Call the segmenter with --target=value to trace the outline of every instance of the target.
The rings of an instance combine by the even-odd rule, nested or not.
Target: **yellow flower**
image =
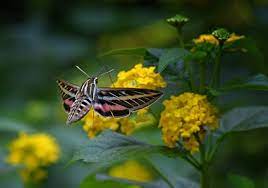
[[[212,130],[216,129],[218,126],[218,121],[216,108],[211,105],[207,100],[206,96],[187,92],[177,96],[172,96],[170,99],[163,102],[165,109],[161,114],[160,122],[160,126],[162,129],[163,139],[166,144],[170,147],[175,147],[178,141],[182,141],[186,149],[192,152],[198,151],[198,146],[197,142],[196,137],[200,137],[200,141],[203,137],[203,132],[206,127]]]
[[[106,129],[110,129],[116,131],[120,131],[125,134],[128,135],[132,133],[136,130],[142,127],[153,124],[155,121],[155,119],[151,113],[145,111],[139,112],[135,115],[128,117],[122,118],[102,117],[92,110],[85,116],[84,121],[83,130],[87,133],[89,138],[94,138],[97,134]],[[94,117],[93,115],[94,112]]]
[[[125,134],[128,135],[129,135],[134,132],[134,131],[138,129],[146,126],[151,125],[156,122],[156,121],[153,115],[150,113],[146,111],[138,111],[137,114],[131,117],[124,118],[120,119],[120,131]]]
[[[227,39],[225,43],[231,43],[238,40],[245,38],[245,36],[241,35],[242,36],[238,35],[234,34],[236,33],[232,33],[228,39]]]
[[[22,169],[21,174],[24,180],[38,180],[46,177],[46,173],[40,168],[46,167],[56,162],[59,158],[60,150],[58,145],[56,141],[52,136],[42,133],[33,134],[29,135],[25,133],[20,133],[18,138],[12,141],[9,146],[9,154],[6,159],[9,164],[16,165],[21,165],[25,166]],[[33,179],[29,179],[26,177],[33,177]]]
[[[191,152],[192,154],[199,151],[199,143],[195,138],[194,136],[190,136],[192,137],[183,140],[185,149]]]
[[[198,37],[199,38],[193,39],[193,41],[195,44],[206,43],[210,43],[215,45],[219,45],[219,41],[211,34],[203,34]]]
[[[127,71],[121,71],[117,76],[117,80],[114,84],[115,87],[132,88],[142,88],[151,89],[162,88],[166,87],[166,83],[162,77],[159,73],[155,73],[155,67],[153,66],[149,67],[145,67],[144,68],[142,64],[137,64],[131,70]]]
[[[109,174],[110,176],[120,178],[125,179],[142,182],[148,182],[153,180],[153,176],[151,172],[144,166],[136,161],[132,160],[131,160],[124,162],[125,163],[113,167],[109,170]]]
[[[94,138],[97,134],[106,129],[117,130],[119,127],[119,122],[118,124],[119,119],[117,118],[106,118],[101,116],[95,112],[94,111],[92,108],[89,113],[84,117],[84,123],[83,128],[87,133],[89,138]]]

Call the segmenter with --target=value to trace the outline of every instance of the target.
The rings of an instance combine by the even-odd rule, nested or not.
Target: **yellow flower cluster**
[[[210,43],[214,45],[219,45],[219,40],[211,34],[201,34],[198,38],[194,39],[193,40],[195,44],[206,43]],[[233,32],[225,42],[225,44],[227,43],[231,43],[233,42],[244,38],[244,36],[237,35],[234,33]]]
[[[85,116],[84,121],[83,129],[88,133],[89,138],[93,138],[97,134],[105,129],[109,129],[113,130],[120,131],[125,134],[129,135],[135,130],[144,126],[152,124],[155,122],[155,119],[151,113],[147,112],[147,109],[140,110],[134,115],[130,117],[122,118],[109,118],[101,117],[95,112],[93,116],[93,109]],[[136,64],[132,70],[119,72],[117,76],[117,80],[114,84],[115,87],[132,88],[142,88],[151,89],[162,88],[166,86],[166,83],[160,74],[155,72],[155,67],[145,67],[141,64]]]
[[[154,124],[156,121],[154,117],[151,113],[148,112],[143,110],[144,111],[138,111],[137,114],[131,117],[123,118],[119,120],[120,124],[120,131],[123,133],[127,135],[129,135],[135,130],[139,129],[139,128]]]
[[[125,163],[113,167],[109,170],[109,174],[110,176],[120,178],[125,179],[142,182],[148,182],[153,180],[153,176],[151,172],[144,166],[138,162],[133,160],[131,160],[124,162]]]
[[[231,43],[238,40],[245,38],[245,36],[241,35],[242,36],[238,35],[234,34],[236,33],[232,33],[228,39],[227,38],[226,43]]]
[[[18,138],[12,141],[9,146],[9,154],[6,159],[9,164],[16,165],[24,165],[21,171],[21,175],[24,181],[39,181],[43,179],[47,176],[47,172],[43,168],[48,166],[56,162],[59,158],[60,150],[58,145],[56,141],[52,136],[42,133],[40,133],[29,135],[25,133],[21,133]]]
[[[219,42],[217,38],[216,38],[211,34],[203,34],[198,37],[199,38],[193,39],[193,41],[195,44],[206,43],[210,43],[214,45],[219,45]]]
[[[163,139],[166,144],[170,147],[175,147],[177,142],[180,141],[182,142],[185,148],[193,153],[199,150],[199,144],[198,139],[202,140],[204,136],[205,132],[205,127],[213,130],[218,127],[217,110],[207,100],[206,96],[188,92],[187,92],[177,96],[172,96],[170,99],[163,102],[165,109],[161,114],[160,122],[160,126],[162,129]]]
[[[144,65],[140,64],[136,64],[131,70],[127,71],[121,71],[117,76],[117,80],[114,84],[115,87],[132,88],[142,88],[151,89],[162,88],[166,87],[166,83],[162,77],[159,73],[155,73],[155,67],[153,66],[147,68],[142,66]]]
[[[91,111],[87,114],[83,120],[84,121],[83,130],[87,133],[89,138],[94,138],[97,134],[106,129],[110,129],[115,131],[119,131],[127,135],[131,134],[134,131],[142,127],[153,124],[155,121],[155,117],[154,119],[153,115],[148,112],[137,113],[137,115],[134,115],[130,117],[120,118],[106,118],[99,115],[95,112],[92,111],[94,110],[89,110]]]
[[[84,120],[83,130],[87,132],[89,138],[92,138],[100,132],[104,130],[105,129],[117,130],[119,128],[118,119],[112,118],[106,118],[99,115],[92,109],[91,109],[89,113],[85,116],[83,120]]]

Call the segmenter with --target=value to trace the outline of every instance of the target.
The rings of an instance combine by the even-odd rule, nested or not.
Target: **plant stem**
[[[185,160],[192,165],[197,171],[200,171],[201,170],[201,166],[200,165],[196,163],[188,157],[185,155],[186,156],[182,156],[182,160],[183,158]]]
[[[208,168],[206,167],[205,169],[203,166],[201,173],[201,182],[200,187],[203,188],[209,188],[208,173]]]
[[[199,87],[200,93],[203,93],[205,88],[206,74],[205,66],[204,62],[200,62],[200,89]]]
[[[200,169],[201,169],[201,165],[199,161],[192,155],[189,153],[188,156],[199,168]]]
[[[183,152],[181,149],[180,153],[181,151],[181,158],[188,162],[189,163],[198,171],[200,171],[201,170],[201,166],[199,162],[200,161],[198,161],[192,156],[190,152],[184,149],[183,150]],[[184,148],[182,144],[179,142],[176,143],[179,145],[180,149],[181,148]]]
[[[220,49],[215,60],[215,64],[214,67],[211,81],[210,86],[213,87],[217,87],[215,88],[219,87],[220,81],[220,71],[221,73],[220,68],[221,66],[220,65],[221,53],[221,49]]]
[[[182,30],[181,29],[177,29],[178,34],[179,44],[181,48],[184,48],[184,43],[183,39]]]
[[[192,71],[190,64],[190,63],[188,60],[186,63],[185,61],[186,70],[188,74],[189,78],[189,80],[190,90],[195,91],[195,86],[194,79]]]
[[[209,153],[208,157],[208,161],[210,162],[214,160],[215,153],[216,153],[219,147],[223,140],[227,135],[224,135],[220,137],[217,141],[215,145]]]
[[[200,188],[209,188],[209,184],[208,173],[209,164],[206,159],[206,151],[204,145],[205,144],[201,144],[200,146],[201,162],[202,165],[200,181]]]

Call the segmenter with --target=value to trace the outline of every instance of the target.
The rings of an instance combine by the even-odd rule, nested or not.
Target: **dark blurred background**
[[[65,115],[60,105],[59,96],[55,80],[59,77],[80,84],[84,77],[73,65],[79,65],[90,74],[98,72],[104,64],[119,71],[129,68],[135,63],[141,62],[142,59],[135,57],[123,57],[106,59],[101,61],[96,61],[96,56],[101,53],[112,49],[138,47],[170,47],[177,45],[176,32],[172,27],[165,23],[164,19],[179,13],[188,16],[191,21],[184,27],[184,36],[186,42],[202,33],[208,33],[219,27],[225,27],[230,31],[242,35],[248,36],[254,39],[262,55],[261,63],[252,58],[237,54],[226,56],[223,60],[226,79],[245,76],[261,72],[267,75],[268,44],[268,0],[130,0],[108,0],[100,1],[94,0],[88,1],[84,0],[70,1],[35,0],[23,1],[11,0],[1,4],[0,9],[0,77],[1,83],[0,104],[1,124],[8,122],[19,122],[43,130],[48,131],[57,136],[63,147],[71,147],[65,141],[68,134],[79,137],[83,135],[83,140],[87,139],[81,128],[69,128],[64,125]],[[268,153],[267,130],[262,130],[231,137],[218,154],[213,170],[213,184],[218,187],[224,187],[225,175],[231,172],[250,177],[256,182],[257,187],[268,187]],[[75,187],[87,172],[88,168],[77,165],[62,173],[61,167],[55,167],[48,184],[52,187],[55,178],[62,186]],[[239,98],[234,95],[223,98],[222,107],[227,109],[232,106],[253,104],[268,105],[267,93],[261,92],[242,93],[238,91]],[[111,85],[104,77],[101,85]],[[1,139],[10,136],[6,133]],[[79,171],[81,175],[73,173]],[[74,177],[69,179],[65,177]]]

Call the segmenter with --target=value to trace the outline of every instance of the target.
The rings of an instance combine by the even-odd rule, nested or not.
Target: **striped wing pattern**
[[[62,80],[57,80],[58,85],[60,89],[60,93],[63,101],[63,105],[66,112],[69,112],[71,107],[75,100],[76,93],[78,92],[79,88],[78,86],[74,85]]]
[[[95,102],[93,106],[95,111],[99,113],[101,115],[107,117],[123,117],[127,116],[132,112],[141,109],[150,105],[162,96],[162,92],[154,90],[147,89],[125,88],[98,88],[97,93],[97,99]]]
[[[72,103],[71,109],[68,115],[67,124],[69,124],[77,121],[84,117],[89,111],[91,107],[91,102],[89,98],[87,97],[82,97],[77,99],[76,99],[73,104]]]

